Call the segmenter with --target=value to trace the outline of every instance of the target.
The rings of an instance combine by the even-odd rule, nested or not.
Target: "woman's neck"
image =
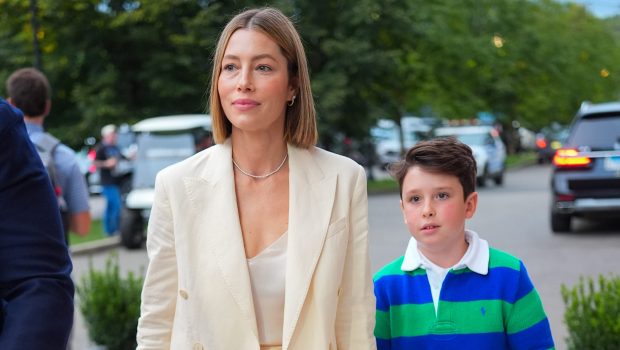
[[[246,133],[240,135],[234,133],[231,135],[232,153],[233,159],[238,166],[246,172],[258,175],[268,173],[280,165],[287,153],[287,146],[280,134],[278,137],[271,137],[268,135],[249,135]]]

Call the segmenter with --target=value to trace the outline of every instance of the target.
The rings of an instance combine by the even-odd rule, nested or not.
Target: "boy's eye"
[[[420,200],[420,196],[411,196],[410,201],[410,202],[415,203],[419,202]]]
[[[449,198],[449,194],[444,192],[440,192],[442,193],[437,194],[437,198],[440,199],[447,199]]]

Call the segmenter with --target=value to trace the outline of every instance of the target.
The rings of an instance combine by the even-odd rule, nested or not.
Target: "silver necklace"
[[[271,172],[268,173],[264,175],[255,175],[247,172],[240,168],[233,158],[232,161],[235,167],[243,174],[249,177],[256,179],[264,179],[271,176],[279,171],[283,166],[287,159],[288,155],[287,153],[284,158],[277,168]]]

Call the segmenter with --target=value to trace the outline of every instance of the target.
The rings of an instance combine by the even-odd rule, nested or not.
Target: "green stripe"
[[[390,316],[389,312],[377,310],[376,313],[376,323],[374,333],[375,337],[383,339],[391,339],[390,328]]]
[[[390,311],[391,337],[412,336],[418,336],[428,334],[430,328],[435,319],[435,313],[434,304],[432,303],[420,304],[407,304],[390,307]]]
[[[490,248],[490,257],[489,268],[502,267],[506,267],[515,270],[520,271],[520,261],[513,256],[505,252],[492,248]]]
[[[497,321],[503,319],[502,315],[505,302],[501,300],[478,300],[480,301],[456,302],[440,301],[438,309],[439,319],[443,321],[455,323],[460,328],[456,330],[459,334],[485,333],[492,332],[504,332],[504,325]]]
[[[513,307],[512,304],[508,314],[509,315],[507,327],[507,334],[513,334],[522,331],[536,324],[546,318],[543,306],[538,294],[534,288],[532,291],[517,301],[515,303]]]
[[[420,267],[413,271],[405,271],[401,270],[401,267],[404,257],[402,257],[390,263],[377,272],[373,277],[373,281],[377,281],[381,278],[385,276],[404,275],[410,275],[414,276],[419,275],[426,275],[426,270]]]
[[[386,265],[377,272],[374,276],[373,280],[376,281],[382,277],[388,275],[401,275],[404,273],[401,269],[402,261],[404,260],[404,256],[402,256]]]

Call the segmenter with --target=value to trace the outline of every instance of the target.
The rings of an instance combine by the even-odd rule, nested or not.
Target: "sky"
[[[609,17],[616,15],[620,15],[620,0],[560,0],[560,2],[568,2],[579,3],[585,5],[587,9],[595,15],[602,18]]]

